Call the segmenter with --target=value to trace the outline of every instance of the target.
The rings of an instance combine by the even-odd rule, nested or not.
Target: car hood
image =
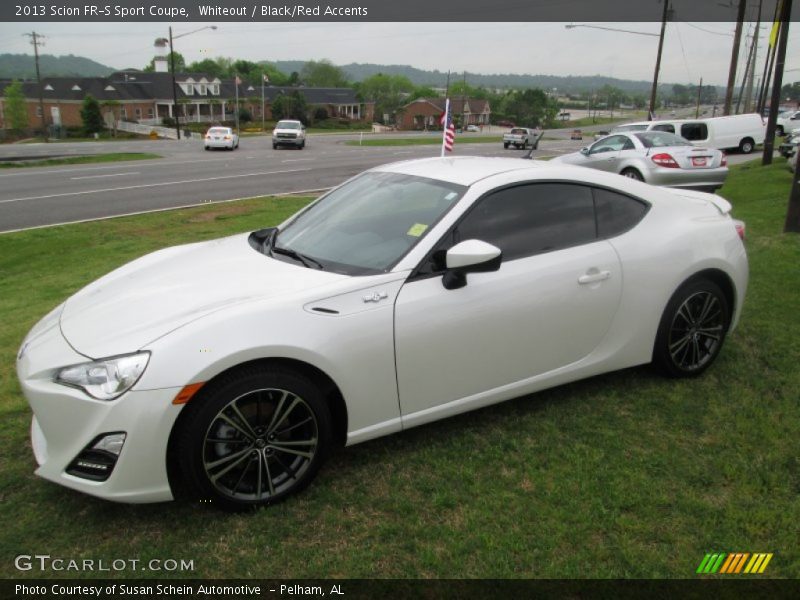
[[[68,299],[60,315],[61,331],[71,346],[80,353],[94,359],[137,350],[168,333],[192,321],[234,304],[255,300],[267,300],[340,282],[349,278],[343,275],[313,269],[267,257],[249,246],[247,233],[213,241],[167,248],[142,257],[93,282]]]

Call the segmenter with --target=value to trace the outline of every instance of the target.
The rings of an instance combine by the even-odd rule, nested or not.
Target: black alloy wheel
[[[702,279],[686,283],[674,294],[667,306],[661,320],[654,351],[654,360],[667,374],[677,377],[688,377],[697,376],[710,366],[720,353],[730,322],[729,306],[724,293],[714,282]]]
[[[226,509],[237,510],[274,503],[303,489],[313,478],[329,452],[331,436],[331,421],[329,409],[322,395],[313,383],[298,373],[282,369],[257,370],[248,369],[209,384],[209,390],[202,390],[186,408],[192,411],[182,422],[179,443],[179,462],[188,484],[199,501],[215,503]]]

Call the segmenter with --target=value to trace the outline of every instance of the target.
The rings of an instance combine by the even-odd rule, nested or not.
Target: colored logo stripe
[[[764,572],[773,555],[772,553],[706,553],[696,571],[699,574],[737,574],[741,573],[750,574],[760,574]]]

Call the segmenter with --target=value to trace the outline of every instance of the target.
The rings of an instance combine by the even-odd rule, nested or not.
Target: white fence
[[[168,127],[153,125],[147,125],[139,123],[135,123],[124,121],[117,121],[117,130],[144,135],[150,135],[154,130],[159,138],[172,139],[177,139],[177,134],[174,127],[168,128]],[[193,137],[197,138],[201,135],[185,130],[181,130],[181,139],[190,139]]]

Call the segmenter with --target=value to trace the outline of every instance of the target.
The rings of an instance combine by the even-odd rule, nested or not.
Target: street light
[[[178,35],[173,37],[172,28],[170,25],[169,30],[170,60],[170,67],[172,78],[173,103],[175,110],[175,123],[177,138],[179,141],[180,139],[179,114],[177,102],[177,86],[175,74],[175,66],[174,61],[175,53],[173,43],[173,39],[177,39],[207,29],[216,30],[218,26],[212,25],[210,26],[205,26],[195,30]]]

